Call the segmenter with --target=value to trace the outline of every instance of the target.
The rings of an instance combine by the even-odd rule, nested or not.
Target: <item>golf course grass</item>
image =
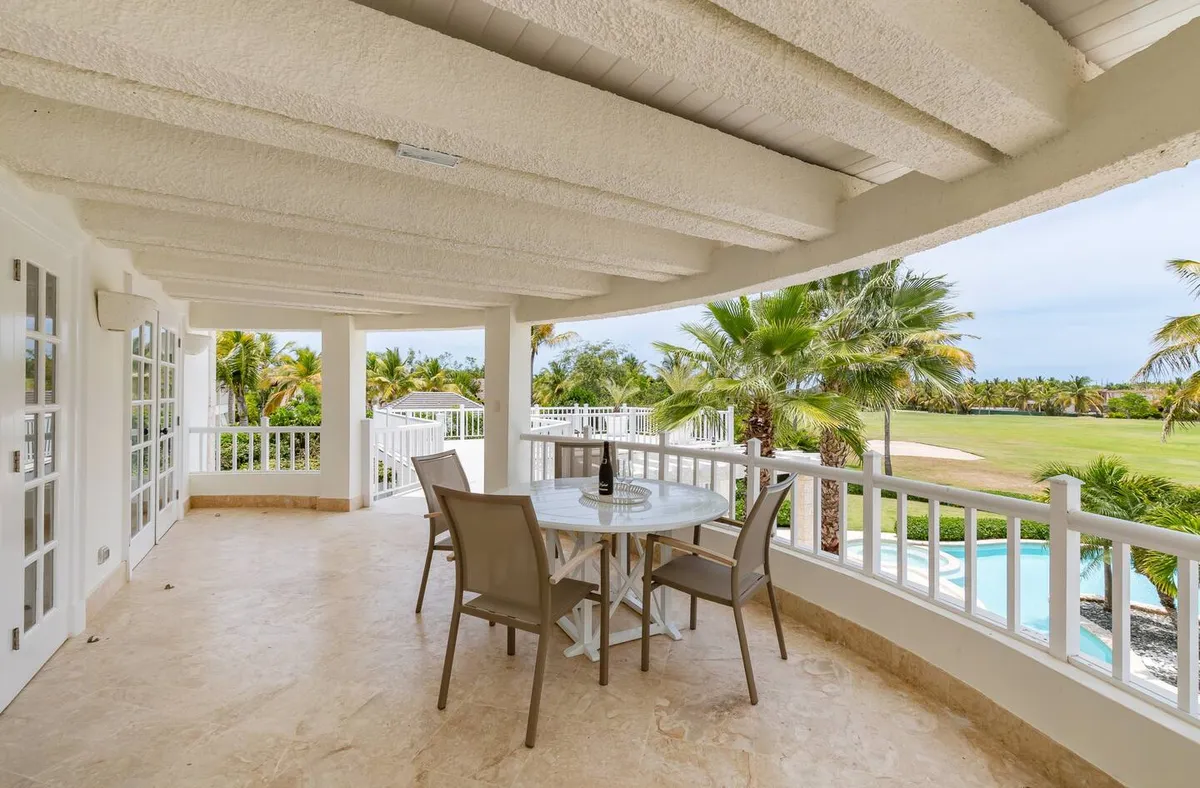
[[[1117,455],[1138,471],[1163,475],[1182,483],[1200,485],[1200,429],[1177,431],[1165,444],[1161,440],[1161,422],[1154,420],[1131,420],[1013,415],[959,415],[904,411],[892,414],[892,439],[919,442],[958,449],[983,456],[983,460],[967,461],[911,457],[894,457],[895,475],[979,490],[1005,490],[1030,493],[1038,490],[1031,478],[1040,464],[1055,461],[1082,465],[1101,454]],[[870,413],[865,416],[868,439],[882,439],[882,413]]]

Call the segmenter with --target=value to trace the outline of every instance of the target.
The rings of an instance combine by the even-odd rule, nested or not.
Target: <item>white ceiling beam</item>
[[[35,95],[259,143],[486,192],[507,199],[523,200],[651,226],[725,243],[772,250],[782,249],[792,242],[791,238],[595,189],[466,159],[454,168],[437,167],[397,156],[395,144],[361,134],[298,120],[274,113],[202,98],[15,53],[0,51],[0,83]]]
[[[295,266],[280,266],[277,262],[258,258],[229,255],[198,255],[169,251],[139,252],[134,253],[134,266],[150,278],[219,283],[229,285],[255,285],[316,294],[326,293],[436,305],[473,308],[515,303],[515,297],[510,294],[462,288],[453,283],[427,283],[356,272],[303,269]]]
[[[258,318],[251,316],[261,308],[275,308],[313,312],[326,312],[364,314],[409,314],[410,305],[400,301],[383,300],[322,293],[314,294],[270,287],[234,286],[227,284],[166,277],[158,280],[170,297],[195,303],[216,302],[239,305],[242,320]],[[227,323],[220,328],[248,328],[240,323]]]
[[[471,255],[455,254],[419,247],[405,247],[304,231],[286,231],[276,227],[84,200],[77,204],[77,213],[84,228],[108,245],[199,253],[257,257],[318,270],[349,270],[428,282],[452,282],[461,287],[535,295],[580,296],[601,294],[607,290],[609,277],[593,273]]]
[[[15,170],[190,199],[483,246],[505,248],[574,262],[575,267],[606,273],[630,270],[671,271],[703,268],[714,243],[651,227],[513,200],[501,200],[481,192],[265,146],[38,97],[0,87],[0,158]]]
[[[521,299],[518,318],[530,322],[550,322],[669,308],[739,293],[759,292],[901,257],[1090,196],[1200,159],[1200,102],[1184,100],[1200,82],[1200,23],[1197,19],[1079,88],[1073,99],[1067,133],[999,167],[947,184],[918,174],[882,185],[845,204],[839,214],[839,232],[830,238],[798,245],[778,254],[731,247],[716,253],[710,272],[663,285],[615,286],[608,295],[566,303],[537,299]]]
[[[188,306],[188,326],[194,330],[222,330],[235,329],[258,331],[319,331],[328,311],[306,308],[277,307],[261,305],[249,310],[244,303],[225,301],[208,301],[194,300]]]
[[[135,14],[120,0],[62,5],[31,0],[9,0],[0,11],[0,48],[211,99],[259,109],[384,140],[395,140],[451,152],[488,165],[531,173],[796,238],[814,237],[833,231],[833,206],[853,189],[853,180],[656,110],[525,65],[414,24],[343,0],[260,0],[254,3],[226,0],[182,4],[169,0],[141,0]]]
[[[713,0],[718,6],[864,81],[889,92],[911,106],[973,136],[1010,155],[1019,154],[1065,130],[1070,93],[1082,83],[1087,62],[1053,28],[1020,0],[971,0],[967,3],[937,0]]]
[[[873,86],[788,43],[709,4],[680,0],[489,0],[492,5],[635,62],[656,73],[686,81],[705,91],[777,116],[880,157],[939,178],[953,179],[995,164],[1001,156],[975,138]]]
[[[483,256],[510,261],[542,263],[546,265],[579,270],[603,270],[612,275],[644,279],[648,281],[667,281],[677,275],[690,275],[707,269],[707,258],[691,259],[673,266],[672,273],[625,268],[614,263],[583,267],[576,261],[498,247],[466,243],[400,232],[248,208],[50,176],[26,171],[20,177],[29,186],[39,191],[83,201],[168,211],[199,217],[208,217],[298,231],[312,231],[334,236],[370,240],[386,244],[435,250],[451,254]]]

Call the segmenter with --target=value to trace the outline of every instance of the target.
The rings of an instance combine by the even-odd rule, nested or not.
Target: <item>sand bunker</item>
[[[892,456],[922,457],[962,461],[974,461],[983,460],[981,456],[956,449],[917,442],[892,440],[891,445]],[[868,442],[871,450],[883,453],[883,440],[872,440]]]

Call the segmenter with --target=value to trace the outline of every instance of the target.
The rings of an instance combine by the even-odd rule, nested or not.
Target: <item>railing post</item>
[[[259,439],[260,441],[260,469],[265,472],[270,470],[269,430],[270,424],[269,417],[263,416],[260,419]],[[251,465],[251,469],[253,469],[252,446],[250,459]]]
[[[659,446],[658,457],[658,480],[666,480],[666,455],[665,450],[668,444],[668,435],[666,431],[660,431],[658,434],[658,442]]]
[[[747,441],[746,452],[747,458],[746,495],[745,513],[743,519],[747,518],[758,496],[759,488],[757,461],[761,456],[761,439],[752,438]]]
[[[730,405],[726,409],[724,421],[724,428],[723,443],[731,446],[735,444],[734,437],[735,432],[734,423],[734,406]]]
[[[1200,679],[1200,661],[1197,656],[1200,639],[1200,627],[1197,620],[1200,610],[1198,568],[1196,561],[1180,556],[1177,560],[1177,609],[1176,613],[1177,639],[1177,707],[1187,715],[1197,715],[1200,711],[1200,701],[1197,696],[1197,684]]]
[[[873,577],[879,574],[880,568],[881,517],[882,507],[881,491],[875,482],[882,474],[880,454],[869,450],[863,456],[863,573]]]
[[[363,457],[364,464],[362,471],[362,508],[371,508],[373,501],[377,478],[378,470],[375,465],[374,458],[375,449],[373,441],[372,419],[365,419],[361,422],[363,444],[364,448]]]
[[[1078,654],[1080,633],[1079,617],[1080,593],[1080,534],[1069,527],[1068,515],[1081,509],[1081,481],[1071,476],[1059,475],[1048,480],[1050,491],[1050,634],[1050,653],[1056,658],[1066,660]]]
[[[590,439],[592,432],[589,411],[590,413],[590,406],[586,402],[583,406],[582,431],[585,437],[586,438]]]
[[[463,440],[467,439],[465,413],[463,404],[459,403],[457,407],[457,423],[458,421],[457,431],[458,439]]]
[[[592,429],[590,424],[585,423],[582,428],[583,438],[586,440],[590,440],[592,437]]]

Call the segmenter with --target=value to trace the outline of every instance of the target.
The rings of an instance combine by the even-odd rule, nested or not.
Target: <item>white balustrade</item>
[[[369,494],[366,499],[373,501],[417,489],[420,485],[411,458],[443,451],[448,421],[436,418],[426,419],[405,415],[405,423],[394,426],[380,426],[376,420],[366,420],[364,434],[367,446],[364,476]],[[471,429],[471,422],[467,420],[456,423],[461,429]]]
[[[1080,482],[1065,476],[1051,481],[1049,503],[978,492],[881,474],[878,456],[870,451],[864,459],[864,471],[829,467],[810,461],[758,457],[759,442],[751,440],[745,453],[672,445],[664,434],[654,441],[615,440],[616,458],[632,477],[665,479],[715,489],[729,500],[729,516],[741,516],[758,494],[759,470],[797,474],[799,481],[791,493],[787,523],[778,522],[775,546],[802,559],[844,564],[856,576],[886,583],[894,592],[930,603],[953,617],[987,627],[999,635],[1047,653],[1082,670],[1103,675],[1121,688],[1166,707],[1194,724],[1200,724],[1198,639],[1200,635],[1200,536],[1084,512],[1080,509]],[[1130,547],[1146,548],[1174,556],[1179,560],[1177,610],[1177,689],[1136,676],[1130,646]],[[1080,534],[1111,540],[1114,602],[1111,667],[1080,654]],[[1021,522],[1049,524],[1050,610],[1048,634],[1021,625]],[[1002,610],[987,610],[978,601],[979,516],[981,512],[999,515],[1006,524],[1006,596]],[[942,523],[947,509],[961,511],[964,528],[962,567],[955,570],[959,585],[944,576],[943,562],[953,558],[941,550]],[[553,444],[577,437],[536,431],[521,436],[531,443],[531,479],[553,477]],[[880,549],[884,543],[882,498],[896,499],[895,558],[883,561]],[[852,485],[862,487],[862,539],[848,539],[847,509]],[[907,519],[916,499],[928,505],[928,535],[926,540],[912,540]],[[822,481],[840,493],[835,522],[823,523]],[[822,531],[838,533],[837,553],[822,550]],[[551,409],[541,409],[542,417],[571,419],[573,412],[550,415]],[[925,553],[920,562],[913,562],[910,550]]]
[[[259,426],[235,426],[189,427],[191,473],[278,473],[317,472],[320,467],[320,427],[302,426],[272,426],[265,417]]]

